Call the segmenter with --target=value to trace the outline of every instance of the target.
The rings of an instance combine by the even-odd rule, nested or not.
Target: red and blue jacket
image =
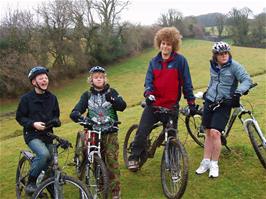
[[[193,87],[191,78],[188,64],[186,58],[183,56],[172,51],[171,57],[164,61],[162,57],[161,52],[150,61],[147,73],[146,74],[145,85],[145,89],[144,96],[146,97],[150,94],[154,95],[156,99],[153,105],[156,106],[160,106],[168,108],[173,108],[173,106],[179,105],[179,102],[183,91],[184,98],[187,100],[187,104],[195,104],[195,97],[193,93]]]

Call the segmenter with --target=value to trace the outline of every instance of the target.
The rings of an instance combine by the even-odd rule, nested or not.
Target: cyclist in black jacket
[[[48,129],[45,128],[45,124],[49,121],[56,119],[59,121],[59,117],[60,113],[59,108],[57,97],[47,90],[49,82],[48,73],[49,72],[47,68],[42,66],[37,66],[32,68],[28,75],[28,77],[34,87],[33,90],[23,95],[20,100],[16,113],[16,119],[21,126],[23,126],[24,139],[26,143],[29,147],[36,155],[32,163],[28,180],[28,183],[25,189],[27,193],[33,193],[36,189],[36,180],[42,170],[46,171],[47,168],[51,159],[52,149],[52,139],[48,136],[47,136],[46,132],[53,132],[52,128]]]
[[[110,125],[109,121],[118,121],[117,111],[123,111],[126,107],[126,103],[123,99],[118,93],[115,89],[111,88],[107,82],[106,72],[104,68],[100,66],[95,66],[90,69],[89,83],[91,84],[90,91],[86,91],[82,94],[80,99],[72,111],[70,115],[71,119],[76,122],[84,116],[81,115],[87,111],[86,116],[91,120],[96,121],[101,123],[101,129],[107,129],[102,132],[102,157],[105,157],[105,162],[107,165],[109,176],[111,183],[112,199],[116,199],[120,198],[120,174],[118,158],[119,143],[118,140],[118,133],[116,128],[110,129]],[[74,161],[79,156],[78,154],[80,150],[78,146],[76,146]]]

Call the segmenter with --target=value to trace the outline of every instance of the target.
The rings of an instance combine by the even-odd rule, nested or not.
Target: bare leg
[[[206,132],[206,134],[204,146],[204,159],[211,159],[213,147],[213,143],[211,135],[210,129],[207,129]]]
[[[211,160],[216,161],[218,161],[221,151],[221,134],[218,130],[214,129],[210,129],[210,133],[212,140],[212,147]]]

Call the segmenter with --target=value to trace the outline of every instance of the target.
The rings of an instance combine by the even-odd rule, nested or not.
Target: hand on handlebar
[[[55,118],[49,121],[45,124],[45,127],[47,128],[51,127],[49,128],[54,127],[60,127],[61,125],[61,120],[60,122],[59,118]]]
[[[238,93],[235,93],[232,98],[232,106],[233,108],[240,107],[240,96],[242,96]]]
[[[45,123],[41,122],[34,122],[33,125],[33,127],[39,131],[43,131],[47,128],[46,127]]]
[[[70,147],[72,148],[72,145],[69,141],[64,139],[60,139],[59,141],[61,148],[66,149]]]
[[[154,103],[156,99],[154,95],[148,95],[145,100],[147,105],[149,106],[152,105],[153,101]]]
[[[193,116],[198,113],[198,109],[199,105],[193,104],[191,104],[187,107],[189,107],[189,115],[192,116]]]

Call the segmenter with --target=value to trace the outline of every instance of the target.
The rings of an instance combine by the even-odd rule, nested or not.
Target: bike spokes
[[[162,159],[161,168],[161,174],[162,184],[165,195],[169,198],[178,198],[182,196],[185,190],[187,182],[188,174],[188,163],[187,156],[180,142],[176,140],[177,141],[171,141],[170,140],[169,145],[165,151]]]

